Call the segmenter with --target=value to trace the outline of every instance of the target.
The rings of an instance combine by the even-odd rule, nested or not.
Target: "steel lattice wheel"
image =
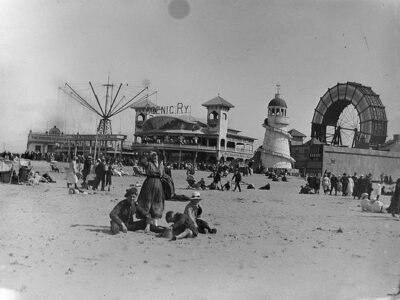
[[[320,100],[315,110],[312,122],[311,136],[325,143],[335,145],[362,148],[374,147],[385,142],[387,134],[387,121],[385,109],[378,95],[370,88],[354,82],[348,82],[344,84],[340,83],[329,89]]]

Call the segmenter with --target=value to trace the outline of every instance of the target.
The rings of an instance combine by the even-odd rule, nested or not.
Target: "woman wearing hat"
[[[141,209],[141,213],[137,214],[138,218],[145,219],[146,223],[145,231],[148,232],[150,231],[150,225],[153,221],[155,226],[157,226],[157,220],[162,217],[164,209],[164,201],[165,203],[163,188],[161,178],[164,174],[164,169],[163,164],[159,164],[157,152],[151,151],[147,161],[142,161],[145,169],[146,177],[142,185],[138,199],[138,205]]]

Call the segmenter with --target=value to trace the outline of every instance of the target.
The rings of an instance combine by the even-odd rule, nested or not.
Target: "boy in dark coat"
[[[137,204],[136,200],[138,193],[137,187],[134,187],[126,190],[125,199],[119,202],[113,209],[110,213],[111,222],[110,220],[111,230],[112,234],[117,234],[121,231],[125,233],[128,231],[144,230],[146,226],[146,221],[142,220],[134,221],[133,218],[134,214],[138,211],[141,211]],[[163,228],[152,225],[150,227],[150,231],[157,232],[161,232],[165,229]]]
[[[173,236],[171,240],[174,240],[186,238],[196,237],[199,233],[197,227],[193,221],[191,220],[189,216],[178,212],[176,214],[172,211],[168,211],[165,218],[167,222],[168,223],[172,223],[171,228],[173,232]]]

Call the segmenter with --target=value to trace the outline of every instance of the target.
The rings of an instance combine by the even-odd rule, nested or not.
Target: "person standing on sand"
[[[163,164],[160,164],[158,160],[158,156],[156,152],[152,151],[149,156],[147,160],[143,160],[142,163],[144,165],[146,176],[147,176],[142,185],[138,199],[138,205],[141,209],[142,213],[138,214],[138,218],[142,219],[143,217],[146,221],[146,225],[145,232],[150,232],[150,225],[153,221],[155,226],[157,226],[157,219],[161,218],[163,214],[164,208],[165,203],[164,194],[161,178],[164,174],[164,169]]]
[[[104,191],[105,185],[105,174],[106,172],[104,159],[98,159],[98,163],[95,169],[96,179],[95,178],[95,183],[93,187],[93,190],[97,190],[100,183],[101,181],[101,191]]]
[[[233,190],[234,193],[236,190],[237,187],[240,193],[241,191],[240,183],[242,180],[241,174],[239,170],[239,169],[236,169],[234,174],[232,178],[235,182],[235,186]]]
[[[338,178],[333,174],[331,174],[331,179],[330,177],[331,184],[330,195],[332,195],[332,191],[335,190],[335,195],[337,195],[337,188]]]
[[[112,178],[113,172],[112,167],[113,166],[109,165],[107,171],[105,173],[105,189],[106,187],[109,192],[110,190],[110,188],[112,184]]]
[[[87,183],[86,182],[87,177],[90,173],[91,168],[92,160],[91,156],[87,156],[84,161],[82,173],[82,177],[83,183]]]
[[[389,207],[386,209],[388,213],[391,213],[393,217],[395,217],[399,218],[400,210],[400,178],[396,181],[395,190],[391,198]]]
[[[67,178],[67,188],[69,188],[69,186],[73,184],[75,189],[78,189],[77,182],[78,184],[78,180],[77,173],[78,173],[76,161],[77,157],[75,156],[73,156],[73,157],[69,164],[69,168]]]

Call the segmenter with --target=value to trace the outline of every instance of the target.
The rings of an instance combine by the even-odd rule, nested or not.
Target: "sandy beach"
[[[74,195],[68,194],[64,173],[49,172],[57,183],[34,186],[0,184],[0,244],[0,299],[372,299],[376,298],[391,299],[387,294],[397,292],[400,272],[398,255],[400,247],[400,223],[389,214],[361,212],[360,203],[350,197],[321,195],[302,195],[298,193],[305,180],[289,176],[289,182],[273,182],[262,175],[244,176],[244,182],[255,184],[256,190],[248,190],[244,184],[242,192],[202,191],[203,218],[219,231],[214,235],[201,235],[196,238],[174,241],[156,237],[154,233],[134,232],[110,235],[108,214],[117,202],[122,199],[126,188],[144,178],[130,176],[114,177],[111,191]],[[191,190],[186,189],[185,171],[173,170],[176,192],[190,196]],[[166,201],[166,211],[171,210],[183,212],[186,203]],[[51,170],[48,162],[32,162],[35,170],[42,172]],[[271,183],[271,191],[258,190],[267,182]],[[203,177],[209,182],[206,172],[196,172],[196,179]],[[388,206],[390,196],[382,196],[382,201]],[[163,218],[160,225],[167,225]]]

